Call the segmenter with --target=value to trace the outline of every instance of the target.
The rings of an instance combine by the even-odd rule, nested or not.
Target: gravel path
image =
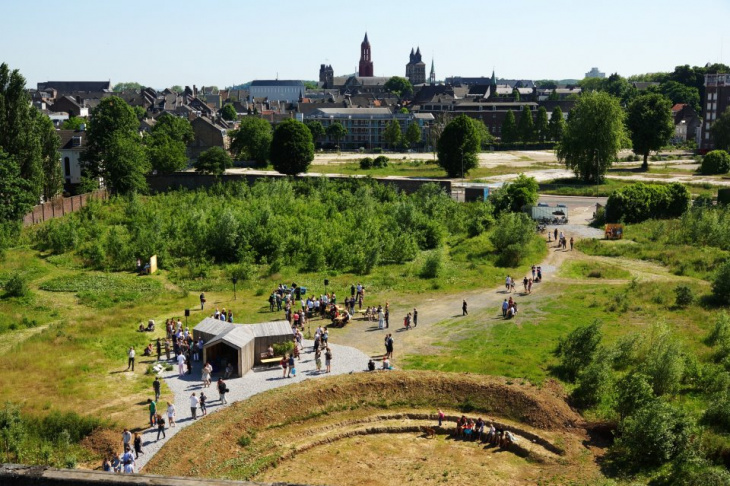
[[[312,349],[313,341],[303,340],[304,350],[301,354],[301,361],[297,362],[297,377],[282,378],[282,368],[278,366],[254,368],[242,377],[225,380],[230,391],[226,396],[228,404],[221,404],[216,384],[219,375],[214,373],[210,387],[203,389],[201,378],[202,362],[193,363],[193,373],[179,378],[176,364],[171,372],[163,372],[161,376],[174,396],[177,427],[170,427],[166,424],[166,437],[157,441],[157,429],[146,429],[142,434],[144,454],[137,460],[137,470],[141,469],[164,444],[179,431],[195,422],[191,415],[189,398],[194,391],[199,398],[201,390],[209,398],[206,402],[208,414],[214,413],[232,404],[268,390],[309,379],[362,371],[366,370],[369,357],[359,350],[348,346],[329,344],[333,354],[331,374],[324,373],[325,363],[322,355],[322,372],[317,374]],[[167,401],[162,397],[157,407],[167,421],[166,413]],[[198,421],[202,413],[198,409]]]

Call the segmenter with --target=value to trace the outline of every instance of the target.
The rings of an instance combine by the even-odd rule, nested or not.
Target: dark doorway
[[[235,376],[238,376],[238,370],[239,350],[225,343],[217,343],[209,347],[205,348],[206,359],[213,367],[213,373],[223,373],[228,363],[232,364]]]

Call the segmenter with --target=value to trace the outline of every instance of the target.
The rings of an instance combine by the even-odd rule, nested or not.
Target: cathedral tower
[[[359,63],[359,77],[373,77],[374,75],[373,63],[371,55],[371,48],[368,37],[366,32],[363,42],[361,44],[361,55]]]

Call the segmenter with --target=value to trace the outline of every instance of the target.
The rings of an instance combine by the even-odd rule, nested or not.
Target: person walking
[[[387,338],[386,339],[386,356],[390,359],[394,358],[393,357],[394,343],[392,336],[392,334],[388,334]]]
[[[199,400],[195,393],[193,392],[190,398],[190,403],[191,415],[194,420],[197,419],[197,409],[199,404]]]
[[[154,429],[155,423],[155,419],[157,411],[157,406],[156,401],[154,401],[150,399],[148,399],[148,406],[150,417],[150,427]]]
[[[137,433],[135,433],[134,436],[134,443],[135,459],[139,459],[139,454],[143,454],[142,447],[142,440],[141,436]]]
[[[131,367],[131,372],[132,371],[134,371],[135,359],[135,351],[133,347],[130,347],[128,351],[128,366],[127,371],[129,371]]]
[[[158,401],[160,397],[161,383],[158,376],[156,376],[154,381],[153,382],[153,388],[155,395],[155,401]]]
[[[413,326],[414,328],[418,326],[417,325],[418,313],[416,308],[414,308],[413,311]]]
[[[508,309],[509,309],[509,304],[506,298],[504,301],[501,308],[503,317],[506,318]]]
[[[135,460],[134,456],[131,451],[131,447],[126,444],[124,453],[122,455],[121,459],[123,467],[123,474],[135,474]]]
[[[296,366],[295,358],[294,354],[295,354],[297,350],[296,346],[295,344],[294,352],[289,355],[288,364],[288,370],[287,377],[296,377],[296,370],[295,366]]]
[[[156,343],[157,361],[160,361],[161,357],[161,355],[162,347],[160,338],[157,338]]]
[[[574,243],[574,239],[572,236],[570,239],[570,250],[573,251]]]
[[[467,306],[467,302],[464,298],[462,305],[462,316],[464,316],[468,315]]]
[[[558,236],[558,230],[556,227],[554,230],[554,238],[557,242]]]
[[[218,379],[217,386],[219,393],[220,397],[220,401],[224,404],[227,404],[226,394],[229,390],[228,391],[227,385],[224,381],[222,377]]]
[[[206,301],[205,294],[202,292],[201,291],[200,298],[201,311],[204,310],[204,306]]]
[[[321,361],[321,350],[318,348],[315,352],[315,361],[316,369],[317,373],[320,373],[322,364]]]
[[[385,328],[389,328],[389,304],[387,301],[386,304],[384,312]]]
[[[174,403],[170,402],[168,402],[167,410],[167,414],[168,420],[170,427],[175,427],[175,423],[176,409]]]
[[[164,418],[160,415],[158,415],[157,422],[157,439],[155,440],[159,441],[160,435],[162,433],[163,439],[166,438],[165,431],[165,423]]]
[[[169,339],[166,339],[164,345],[165,352],[166,356],[166,358],[169,362],[170,358],[170,351],[171,351],[170,347],[171,347]]]
[[[123,448],[129,448],[132,441],[132,433],[126,428],[124,428],[122,436],[123,444]]]

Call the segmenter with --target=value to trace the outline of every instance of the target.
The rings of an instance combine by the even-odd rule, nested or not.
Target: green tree
[[[147,187],[144,175],[149,169],[149,162],[142,146],[142,139],[138,132],[139,122],[133,109],[122,98],[112,96],[103,99],[92,111],[87,132],[87,144],[81,159],[84,177],[97,186],[99,177],[103,177],[105,183],[112,191],[121,193],[145,191]]]
[[[544,142],[550,138],[549,122],[547,112],[544,106],[540,106],[537,113],[534,131],[536,138],[539,142]]]
[[[700,169],[700,173],[709,175],[714,174],[727,174],[730,170],[730,155],[724,150],[713,150],[705,155],[702,159]]]
[[[577,386],[571,394],[571,399],[576,406],[584,409],[596,406],[603,402],[607,401],[613,382],[613,376],[609,360],[599,357],[588,364],[584,369],[580,370],[577,379]]]
[[[638,410],[646,406],[655,399],[652,387],[647,376],[637,372],[632,372],[620,379],[616,384],[617,399],[616,410],[621,420],[633,414]]]
[[[311,120],[304,123],[310,131],[312,135],[313,140],[316,144],[325,134],[325,130],[321,122],[317,120]]]
[[[314,157],[314,146],[311,133],[305,125],[297,120],[289,119],[279,124],[274,131],[270,153],[270,158],[275,170],[283,174],[294,175],[301,173],[307,172],[310,164]]]
[[[137,105],[132,107],[133,110],[136,116],[138,121],[140,121],[146,118],[147,113],[144,107]]]
[[[558,142],[561,140],[565,130],[565,125],[566,125],[562,110],[558,105],[551,114],[549,125],[549,136],[551,140]]]
[[[145,140],[151,167],[159,173],[170,173],[185,169],[188,163],[187,146],[195,137],[190,122],[185,118],[178,117],[168,114],[164,114],[158,118],[149,135]]]
[[[415,147],[420,143],[422,139],[422,135],[420,127],[417,121],[412,120],[407,129],[404,137],[406,141],[410,147]]]
[[[470,170],[478,166],[478,155],[480,148],[480,139],[479,134],[470,117],[461,114],[448,124],[444,129],[438,141],[438,163],[447,173],[449,177],[465,176]]]
[[[232,104],[226,104],[221,110],[221,116],[224,120],[231,121],[236,120],[237,116],[238,116],[236,110]]]
[[[338,121],[333,121],[326,129],[326,133],[328,137],[334,140],[339,149],[339,141],[347,135],[347,131],[345,127]]]
[[[617,99],[609,94],[601,92],[583,94],[571,112],[563,137],[558,145],[557,152],[558,159],[575,172],[576,176],[581,178],[586,182],[599,182],[615,159],[626,138],[624,127],[624,112]]]
[[[480,147],[484,149],[494,142],[494,138],[483,121],[484,120],[478,119],[472,119],[472,122],[477,130],[480,140]]]
[[[113,90],[115,92],[131,91],[140,92],[142,87],[139,83],[135,82],[121,82],[114,85]]]
[[[680,103],[685,104],[689,104],[696,112],[700,113],[700,92],[697,87],[685,85],[673,80],[669,80],[660,84],[659,91],[665,96],[671,100],[672,104],[676,104]]]
[[[39,131],[35,126],[39,118],[35,116],[25,86],[25,79],[18,70],[10,71],[8,65],[4,63],[0,65],[0,149],[4,150],[16,163],[20,171],[20,177],[29,184],[23,183],[23,187],[30,192],[29,197],[37,204],[40,199],[44,183],[43,164],[43,156],[38,135]]]
[[[535,227],[534,223],[530,217],[523,213],[503,213],[498,219],[494,229],[489,238],[498,255],[497,263],[502,266],[511,267],[517,267],[527,252],[535,231]]]
[[[712,286],[712,293],[714,298],[719,302],[725,304],[730,303],[730,260],[727,260],[721,264],[720,264],[713,279]]]
[[[530,177],[520,174],[514,181],[504,183],[502,187],[490,194],[489,200],[493,206],[495,213],[510,212],[520,212],[524,206],[534,205],[537,201],[539,197],[538,191],[539,185],[534,177]]]
[[[48,116],[44,115],[38,109],[33,109],[31,112],[33,124],[40,147],[41,162],[43,177],[42,190],[42,194],[45,200],[49,200],[59,194],[63,188],[64,179],[60,161],[60,154],[58,150],[60,145],[60,140],[53,123]]]
[[[2,150],[0,146],[0,222],[9,221],[16,221],[22,218],[38,201],[33,196],[32,183],[21,176],[19,165],[15,157]]]
[[[169,89],[172,91],[179,94],[183,93],[184,90],[181,85],[174,85]]]
[[[519,136],[518,133],[517,125],[515,116],[512,110],[508,110],[501,127],[501,141],[504,143],[513,143],[517,141]]]
[[[669,461],[685,450],[689,443],[694,427],[694,423],[690,417],[679,409],[661,400],[653,400],[623,421],[619,428],[619,436],[612,449],[628,463],[637,468],[658,466]]]
[[[599,321],[595,320],[590,325],[579,327],[574,330],[565,338],[561,338],[555,351],[556,356],[560,357],[560,372],[570,381],[575,380],[581,370],[589,365],[593,360],[600,346],[602,338],[601,326]]]
[[[649,152],[661,149],[670,139],[674,132],[674,126],[671,101],[659,94],[646,94],[636,97],[630,104],[628,110],[627,125],[630,132],[634,153],[643,156],[642,170],[648,170],[648,160]]]
[[[667,326],[662,323],[656,323],[650,330],[645,346],[645,356],[643,362],[640,366],[641,371],[648,377],[656,396],[675,393],[679,388],[684,373],[685,361],[679,342],[672,334]]]
[[[197,172],[204,174],[220,175],[224,173],[226,169],[232,167],[233,163],[231,158],[225,150],[221,147],[211,147],[211,148],[201,153],[194,165]]]
[[[534,140],[534,123],[531,110],[528,105],[523,105],[519,122],[518,127],[518,131],[520,140],[525,143],[530,142]]]
[[[403,77],[393,76],[386,81],[384,87],[387,91],[392,93],[401,98],[407,98],[413,94],[413,87],[409,80]]]
[[[232,134],[231,151],[238,157],[248,160],[254,160],[258,166],[266,166],[269,157],[269,153],[273,136],[271,124],[267,120],[253,116],[245,116],[241,121],[239,129]]]
[[[723,150],[730,153],[730,107],[728,107],[711,126],[710,131],[713,142],[716,149]]]
[[[62,123],[60,128],[64,130],[79,130],[82,124],[87,123],[86,119],[79,117],[72,116],[66,120]]]
[[[383,138],[389,146],[393,149],[397,148],[401,143],[403,136],[401,129],[400,124],[397,120],[391,120],[386,126],[383,134]]]

